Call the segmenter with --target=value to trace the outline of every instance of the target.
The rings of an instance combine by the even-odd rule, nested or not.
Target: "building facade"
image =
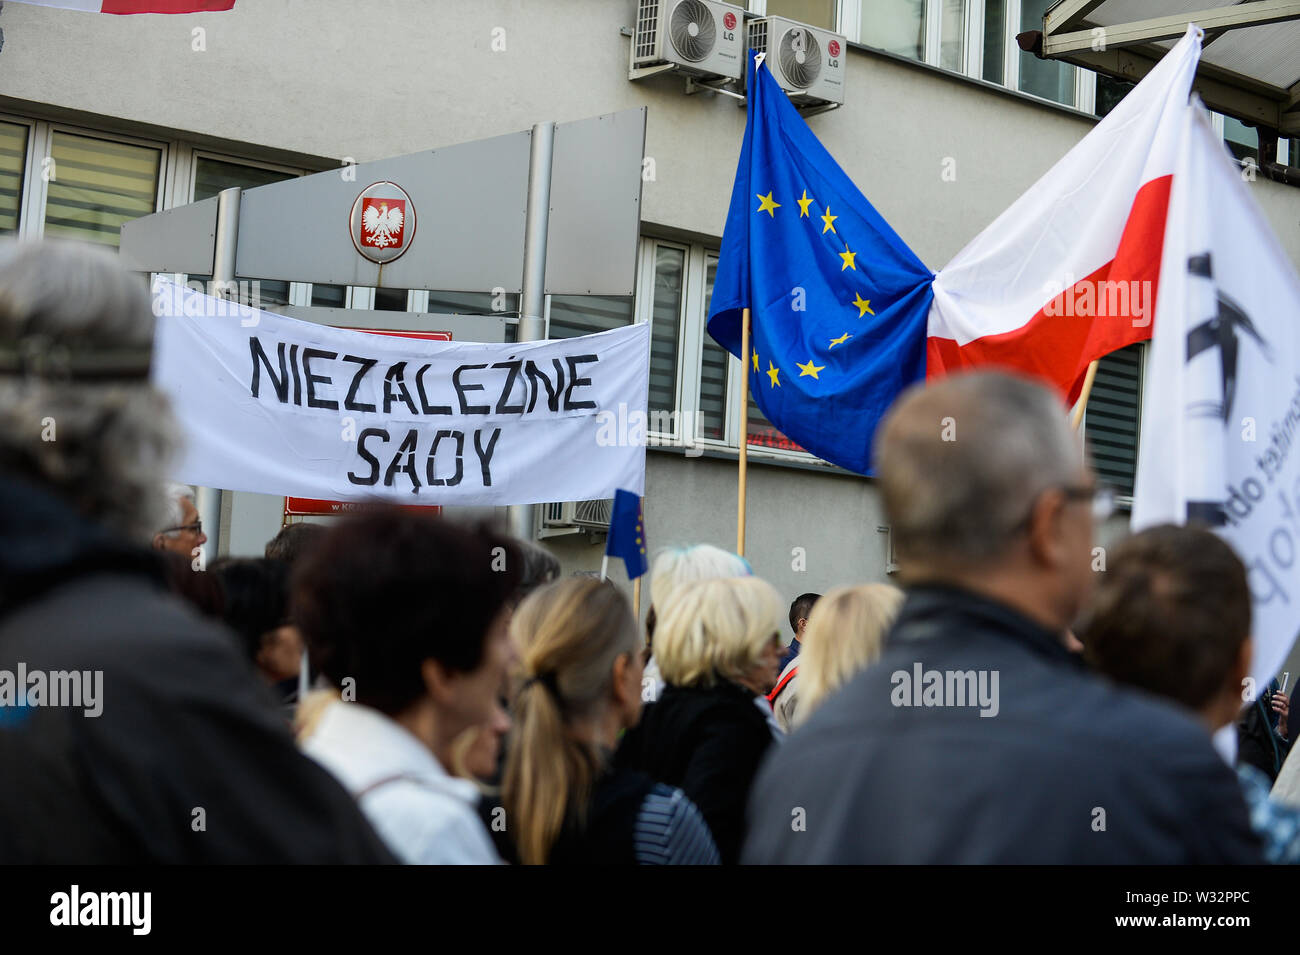
[[[240,0],[228,14],[118,17],[8,4],[0,16],[0,234],[64,236],[115,246],[122,222],[216,194],[367,161],[640,106],[649,107],[636,294],[629,298],[554,296],[547,305],[549,337],[576,335],[638,321],[652,324],[650,406],[655,432],[648,455],[645,516],[650,548],[693,542],[735,545],[737,452],[743,433],[750,445],[747,557],[786,595],[886,577],[892,569],[888,531],[872,481],[825,465],[802,452],[751,409],[743,423],[736,400],[741,368],[705,334],[707,302],[745,121],[741,103],[712,91],[690,93],[680,74],[628,80],[636,0]],[[1124,93],[1124,84],[1020,52],[1013,37],[1039,23],[1049,0],[750,0],[748,9],[836,29],[849,37],[844,105],[809,118],[811,128],[892,226],[931,268],[937,270],[1074,145]],[[1105,360],[1085,423],[1100,472],[1124,494],[1131,493],[1141,389],[1142,345]],[[306,285],[289,276],[242,276],[260,280],[263,300],[392,311],[395,327],[417,327],[396,312],[512,313],[515,296]],[[221,552],[258,554],[283,521],[283,499],[226,492],[222,505]],[[559,508],[538,507],[539,534],[570,572],[598,570],[604,540]],[[1300,191],[1257,177],[1251,187],[1293,262],[1300,263]],[[1254,131],[1218,116],[1227,147],[1241,160],[1255,155]],[[1300,143],[1282,143],[1277,158],[1297,162]],[[464,222],[436,225],[452,231],[475,228]]]

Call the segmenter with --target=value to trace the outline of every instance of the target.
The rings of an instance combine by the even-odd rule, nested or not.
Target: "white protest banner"
[[[1239,168],[1230,161],[1200,106],[1188,106],[1172,189],[1147,379],[1132,524],[1135,531],[1162,522],[1200,521],[1209,525],[1234,547],[1246,566],[1252,596],[1254,651],[1251,675],[1260,691],[1276,672],[1300,630],[1300,451],[1293,446],[1300,423],[1300,279],[1256,206]]]
[[[568,340],[509,344],[424,341],[315,325],[217,299],[161,280],[155,287],[154,383],[169,396],[186,442],[174,478],[189,483],[232,490],[355,501],[380,499],[402,504],[501,505],[608,498],[620,487],[644,493],[646,428],[610,428],[610,421],[645,417],[648,388],[649,326],[641,324]]]

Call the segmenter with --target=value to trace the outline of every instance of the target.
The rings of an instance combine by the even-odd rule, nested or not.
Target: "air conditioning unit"
[[[747,28],[747,47],[755,52],[766,52],[765,62],[775,80],[797,106],[841,105],[844,100],[845,58],[848,42],[844,36],[784,18],[772,16],[749,21]]]
[[[638,0],[636,27],[633,34],[630,79],[670,70],[702,78],[740,80],[744,70],[744,21],[742,7],[714,0]]]
[[[583,530],[607,532],[612,513],[613,503],[612,499],[597,499],[574,502],[556,502],[542,505],[542,532],[540,536],[551,536],[562,533],[572,533]]]

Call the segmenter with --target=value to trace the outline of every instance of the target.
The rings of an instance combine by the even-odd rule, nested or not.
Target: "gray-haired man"
[[[162,481],[173,441],[166,403],[148,384],[153,317],[143,280],[122,271],[111,254],[45,241],[0,250],[0,541],[0,780],[0,863],[378,862],[392,860],[344,790],[297,748],[268,694],[239,655],[233,638],[164,592],[160,562],[147,544],[167,519]]]
[[[165,489],[165,496],[171,507],[169,512],[167,526],[154,535],[152,543],[154,548],[179,554],[188,559],[197,558],[199,550],[207,540],[196,506],[194,489],[188,485],[172,483]]]
[[[789,863],[1211,863],[1260,861],[1235,779],[1192,717],[1168,705],[1106,683],[1084,671],[1063,637],[1091,591],[1095,484],[1058,398],[1036,384],[996,372],[949,378],[904,394],[876,435],[875,463],[907,598],[879,660],[828,701],[768,762],[753,789],[744,861]]]

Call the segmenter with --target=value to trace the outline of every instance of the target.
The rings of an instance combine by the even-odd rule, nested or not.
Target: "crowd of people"
[[[161,484],[177,440],[165,404],[147,382],[153,319],[145,290],[110,257],[49,243],[13,250],[0,267],[0,673],[69,673],[102,681],[100,713],[20,699],[0,707],[0,775],[21,784],[0,787],[0,862],[263,862],[539,864],[924,863],[1235,863],[1300,861],[1289,704],[1281,685],[1242,695],[1251,658],[1251,601],[1243,563],[1219,537],[1199,527],[1152,527],[1117,546],[1104,573],[1093,570],[1094,527],[1105,502],[1055,395],[1028,380],[993,372],[955,376],[903,394],[876,435],[877,483],[894,539],[900,586],[872,582],[784,597],[744,558],[706,543],[664,549],[653,558],[644,626],[619,587],[589,575],[565,576],[551,553],[490,526],[378,505],[325,525],[290,523],[255,557],[201,561],[205,536],[191,487]],[[946,440],[942,421],[958,418],[961,440]]]

